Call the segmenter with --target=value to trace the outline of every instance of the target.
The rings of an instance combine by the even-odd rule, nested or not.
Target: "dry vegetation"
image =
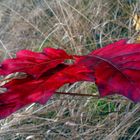
[[[48,46],[65,49],[68,53],[79,54],[86,54],[95,49],[122,38],[127,38],[134,40],[140,34],[134,30],[132,20],[135,13],[139,12],[140,4],[139,0],[0,0],[0,61],[6,58],[15,56],[15,52],[22,49],[28,49],[36,51],[41,51],[43,47]],[[104,99],[99,99],[91,97],[81,97],[61,95],[55,95],[43,106],[37,104],[33,104],[17,112],[3,120],[0,121],[0,140],[103,140],[136,140],[140,139],[140,104],[135,105],[130,101],[123,97],[119,96],[108,97]],[[98,92],[94,84],[90,83],[79,83],[81,82],[71,85],[67,85],[60,89],[61,91],[83,93],[87,94],[92,93],[96,94]]]

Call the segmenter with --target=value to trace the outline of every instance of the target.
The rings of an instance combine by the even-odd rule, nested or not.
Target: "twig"
[[[99,98],[99,95],[87,94],[74,93],[66,92],[68,93],[64,92],[55,92],[56,94],[60,94],[74,96],[81,96],[94,97]]]

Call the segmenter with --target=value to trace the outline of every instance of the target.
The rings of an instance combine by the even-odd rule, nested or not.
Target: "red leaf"
[[[94,82],[94,77],[89,74],[90,70],[89,71],[86,67],[84,68],[79,70],[79,69],[76,65],[68,66],[70,65],[60,64],[58,66],[52,69],[51,69],[45,73],[40,77],[36,79],[31,76],[29,76],[23,79],[16,79],[12,80],[3,86],[5,88],[7,88],[7,92],[4,93],[0,95],[0,119],[7,117],[7,116],[21,108],[25,106],[26,105],[36,102],[38,102],[42,104],[46,103],[47,100],[54,94],[56,90],[66,83],[73,83],[79,81],[92,81],[92,78]]]
[[[140,102],[140,62],[140,44],[127,44],[125,40],[121,40],[103,48],[96,50],[85,56],[72,56],[68,55],[62,50],[52,49],[50,48],[44,49],[43,53],[35,53],[31,51],[24,50],[17,53],[17,58],[12,59],[8,59],[3,62],[0,71],[0,75],[6,75],[15,72],[23,72],[27,73],[27,77],[22,79],[14,79],[4,85],[3,87],[7,88],[7,92],[0,94],[0,118],[4,118],[24,106],[30,104],[34,102],[38,102],[44,104],[55,92],[58,89],[62,86],[67,83],[73,83],[79,81],[89,81],[94,82],[97,84],[101,97],[117,93],[123,95],[136,102]],[[75,64],[64,64],[65,59],[75,59]]]
[[[31,76],[27,76],[26,78],[22,79],[14,79],[7,83],[2,87],[7,88],[7,90],[6,92],[1,94],[0,97],[0,117],[1,119],[7,116],[26,105],[36,102],[45,103],[50,97],[53,93],[54,89],[55,89],[56,85],[53,80],[53,83],[48,82],[47,80],[51,79],[54,73],[56,74],[67,66],[68,65],[61,65],[63,64],[59,65],[56,68],[52,69],[40,77],[41,78],[36,79]],[[55,86],[50,86],[53,85]]]
[[[11,73],[18,72],[24,72],[31,75],[35,77],[39,77],[40,76],[45,72],[50,69],[53,68],[59,64],[63,62],[64,62],[65,59],[72,59],[72,56],[68,55],[65,51],[58,49],[49,48],[45,48],[43,52],[42,53],[38,53],[27,50],[23,50],[18,52],[17,54],[17,58],[9,59],[7,59],[1,64],[0,75],[7,75]]]
[[[96,63],[93,64],[93,66],[95,77],[95,81],[98,87],[100,94],[102,97],[107,95],[116,94],[114,93],[120,94],[127,97],[135,102],[139,102],[140,100],[140,44],[126,44],[126,40],[122,40],[120,41],[105,47],[92,52],[92,53],[88,55],[90,57],[88,58],[90,62],[92,57],[94,63],[96,59]]]

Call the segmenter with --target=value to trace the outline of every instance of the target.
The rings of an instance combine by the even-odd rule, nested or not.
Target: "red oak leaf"
[[[4,85],[3,87],[7,88],[7,92],[0,94],[0,118],[4,118],[24,106],[30,104],[34,102],[38,102],[44,104],[55,92],[58,89],[62,86],[67,83],[73,83],[79,81],[89,81],[94,82],[97,84],[101,97],[117,93],[127,97],[135,102],[140,101],[140,75],[139,77],[140,69],[140,44],[127,44],[125,40],[121,40],[103,48],[96,50],[85,56],[72,56],[68,55],[62,50],[52,49],[50,48],[44,49],[43,53],[35,53],[31,51],[24,50],[17,53],[17,58],[12,59],[8,59],[3,62],[1,66],[0,73],[2,75],[6,75],[15,72],[23,72],[27,73],[27,77],[22,79],[16,79],[12,80]],[[67,59],[73,59],[75,60],[74,64],[69,64],[67,65],[63,63]]]
[[[52,93],[52,89],[51,89],[49,84],[54,85],[55,88],[55,84],[53,80],[53,83],[48,83],[47,85],[47,81],[54,73],[56,74],[67,66],[68,65],[61,64],[54,68],[45,73],[39,78],[37,78],[37,79],[31,76],[28,76],[22,79],[14,79],[2,86],[2,87],[7,89],[8,90],[4,93],[0,94],[0,117],[1,119],[8,116],[9,115],[19,109],[25,106],[34,102],[38,102],[43,103],[43,100],[46,101],[49,99]]]
[[[55,91],[66,83],[73,83],[79,81],[94,81],[94,78],[90,72],[86,67],[80,70],[74,65],[71,66],[63,64],[59,64],[58,66],[52,69],[51,69],[45,73],[40,77],[36,79],[31,76],[27,76],[26,78],[22,79],[14,79],[7,83],[2,87],[7,88],[7,90],[6,92],[1,94],[0,97],[0,119],[7,117],[7,116],[21,108],[25,106],[26,105],[36,102],[43,104],[55,93]]]
[[[62,62],[67,59],[71,59],[73,57],[69,55],[64,51],[59,49],[47,48],[46,48],[40,53],[34,52],[27,50],[22,50],[18,52],[17,53],[17,57],[12,59],[7,59],[3,62],[2,62],[0,70],[0,75],[7,75],[11,73],[18,72],[24,72],[31,75],[35,77],[39,77],[40,76],[45,72],[50,69],[53,68]]]
[[[140,100],[140,44],[126,44],[126,40],[122,40],[112,44],[111,44],[103,48],[97,50],[90,53],[86,59],[90,61],[91,61],[92,58],[95,80],[96,78],[95,82],[97,85],[101,96],[103,97],[107,95],[115,94],[116,93],[125,96],[135,102],[139,102]]]

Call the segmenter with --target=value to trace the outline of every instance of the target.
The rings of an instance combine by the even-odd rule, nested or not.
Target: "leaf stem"
[[[99,95],[87,94],[74,93],[67,92],[69,93],[63,92],[54,92],[57,94],[67,95],[74,96],[81,96],[94,97],[99,98]]]

